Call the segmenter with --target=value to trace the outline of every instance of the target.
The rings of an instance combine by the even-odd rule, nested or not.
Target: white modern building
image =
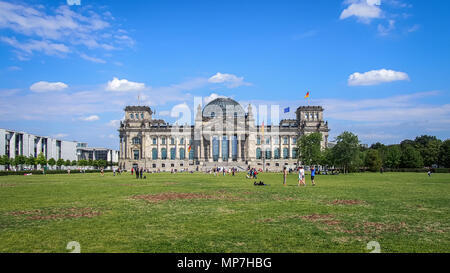
[[[60,159],[72,161],[82,159],[89,159],[98,160],[103,159],[113,163],[117,163],[119,158],[119,152],[115,150],[103,148],[87,148],[87,144],[74,141],[69,141],[59,140],[51,137],[34,135],[29,133],[5,129],[0,128],[0,156],[6,155],[10,158],[14,158],[17,156],[22,155],[27,157],[32,156],[36,157],[42,152],[47,159],[52,158],[56,160]],[[82,152],[87,150],[88,158],[79,157],[86,153]],[[88,155],[92,152],[92,157]],[[4,168],[1,165],[0,168]]]

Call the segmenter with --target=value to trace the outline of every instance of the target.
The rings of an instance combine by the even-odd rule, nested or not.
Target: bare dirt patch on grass
[[[61,209],[41,210],[37,209],[37,210],[19,211],[15,211],[8,213],[8,215],[17,216],[15,217],[25,216],[27,220],[56,220],[60,219],[81,218],[92,218],[101,215],[101,211],[91,208],[63,208]]]
[[[359,205],[364,204],[367,202],[360,200],[335,200],[331,202],[329,202],[329,204],[336,205]]]
[[[16,187],[16,184],[0,184],[0,187]]]
[[[395,223],[391,223],[371,222],[362,222],[364,223],[359,223],[355,225],[356,230],[357,229],[361,229],[366,233],[374,233],[391,232],[408,231],[409,229],[405,222]]]
[[[225,200],[223,199],[232,200],[237,200],[237,197],[233,196],[227,195],[221,192],[217,192],[216,194],[192,193],[180,193],[166,192],[168,193],[153,194],[137,195],[130,198],[138,200],[144,200],[151,203],[157,203],[174,200],[197,200],[201,199],[220,200]]]

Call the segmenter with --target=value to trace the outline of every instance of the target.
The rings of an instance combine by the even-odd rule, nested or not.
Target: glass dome
[[[245,117],[245,112],[241,105],[233,99],[227,98],[217,98],[207,104],[204,108],[202,114],[204,118],[213,118],[218,117],[221,113],[225,117],[235,117],[233,118],[241,117]]]

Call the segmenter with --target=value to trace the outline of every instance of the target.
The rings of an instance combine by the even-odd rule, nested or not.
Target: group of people
[[[298,186],[306,186],[305,174],[305,170],[304,169],[301,165],[298,170]],[[315,175],[316,171],[314,167],[312,167],[310,168],[311,174],[311,180],[312,186],[315,186]],[[288,171],[286,167],[285,167],[283,171],[283,185],[285,186],[287,185],[287,181]]]
[[[131,170],[131,174],[132,176],[134,172],[136,176],[136,179],[143,179],[144,168],[140,167],[142,168],[135,167],[137,168],[132,168]],[[146,179],[146,176],[144,176],[144,179]]]
[[[252,179],[257,179],[258,171],[257,172],[256,168],[249,168],[247,176],[247,178]]]

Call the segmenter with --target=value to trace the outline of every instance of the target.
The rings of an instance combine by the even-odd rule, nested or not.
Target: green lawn
[[[109,173],[102,177],[98,174],[84,174],[33,176],[0,176],[0,252],[69,252],[66,248],[67,242],[76,241],[80,243],[82,252],[370,252],[365,248],[369,241],[379,241],[382,252],[450,252],[450,174],[434,174],[430,179],[426,174],[412,173],[356,174],[332,176],[316,176],[318,186],[312,187],[308,176],[307,187],[298,188],[295,173],[288,178],[288,186],[282,187],[282,174],[262,174],[258,178],[271,186],[256,187],[242,174],[235,176],[216,176],[205,174],[149,174],[146,180],[137,180],[129,174],[115,177]],[[195,193],[190,195],[173,193]]]

